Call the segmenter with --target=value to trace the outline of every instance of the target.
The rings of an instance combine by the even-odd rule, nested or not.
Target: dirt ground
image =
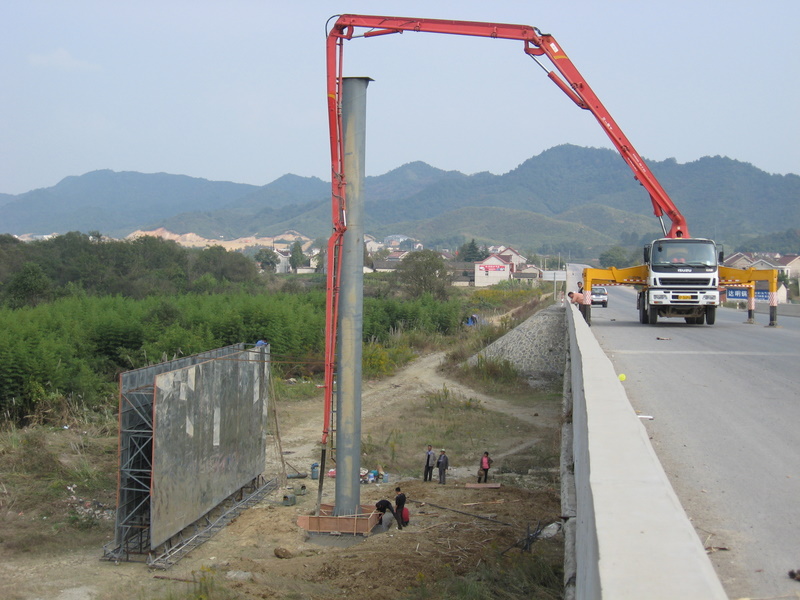
[[[450,391],[481,400],[484,420],[497,412],[518,418],[521,434],[495,440],[487,447],[494,459],[492,482],[501,484],[500,489],[469,489],[464,484],[476,482],[477,457],[453,461],[446,485],[422,481],[421,474],[403,479],[390,473],[390,483],[361,485],[361,504],[372,505],[379,499],[393,499],[395,486],[400,486],[409,498],[411,526],[357,538],[310,536],[295,525],[298,515],[314,513],[317,482],[309,478],[288,480],[295,488],[297,504],[283,506],[281,491],[240,515],[235,521],[167,571],[156,571],[139,562],[114,563],[100,560],[101,549],[94,545],[63,553],[5,557],[0,568],[0,597],[10,600],[56,599],[63,600],[174,598],[289,598],[321,600],[346,597],[350,600],[400,597],[410,588],[422,589],[450,576],[474,572],[484,564],[511,560],[522,553],[516,546],[527,538],[528,529],[560,521],[558,469],[537,467],[531,453],[538,444],[551,444],[560,426],[561,405],[553,400],[527,404],[487,396],[444,377],[437,369],[444,354],[436,353],[418,359],[391,378],[363,385],[363,429],[397,417],[400,408],[446,386]],[[318,401],[301,401],[280,408],[281,441],[284,459],[302,471],[318,460],[322,410]],[[533,553],[554,564],[563,554],[563,537],[557,535],[534,543]],[[333,502],[334,479],[327,478],[323,502]],[[299,496],[300,486],[306,485],[309,493]],[[424,449],[419,448],[421,466]]]

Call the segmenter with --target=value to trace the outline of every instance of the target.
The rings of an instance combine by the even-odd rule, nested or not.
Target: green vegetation
[[[260,248],[254,256],[254,260],[266,271],[275,272],[279,262],[279,258],[277,254],[274,250],[267,248]]]
[[[306,258],[303,251],[301,241],[295,241],[291,247],[291,252],[289,262],[292,269],[296,272],[298,268],[302,266],[306,262]]]
[[[800,252],[800,229],[789,229],[783,232],[778,232],[753,238],[742,243],[738,250],[744,252],[775,252],[783,254],[796,254]]]
[[[612,267],[623,268],[639,264],[635,261],[640,258],[641,251],[629,251],[620,246],[614,246],[599,255],[600,266],[605,268]]]
[[[555,562],[552,557],[544,557],[540,552],[516,554],[507,557],[495,556],[492,560],[481,562],[474,571],[466,575],[454,575],[429,583],[422,577],[418,578],[417,585],[404,596],[407,600],[421,600],[450,598],[462,600],[498,600],[524,598],[534,598],[542,600],[556,600],[562,598],[562,570],[554,566]]]
[[[473,237],[470,242],[466,243],[459,247],[457,254],[459,261],[464,262],[478,262],[483,260],[489,256],[489,253],[485,246],[480,248]]]
[[[38,552],[80,545],[105,534],[112,524],[117,450],[116,439],[109,434],[117,423],[109,420],[100,424],[81,423],[81,429],[37,427],[21,429],[10,427],[0,433],[0,471],[3,475],[0,487],[0,507],[8,520],[0,536],[1,548],[17,552]],[[67,536],[57,534],[69,531]]]
[[[241,253],[229,252],[218,246],[200,250],[183,248],[173,242],[147,236],[126,241],[104,240],[97,231],[86,234],[71,232],[48,240],[23,243],[10,235],[0,235],[0,300],[10,307],[33,306],[42,302],[78,294],[99,295],[120,295],[133,298],[181,293],[218,293],[244,289],[257,290],[266,288],[271,281],[258,276],[255,262]]]
[[[152,297],[139,300],[117,296],[96,297],[81,295],[22,309],[0,309],[0,328],[5,334],[0,339],[0,414],[4,420],[24,425],[59,402],[78,403],[97,409],[113,401],[118,374],[124,371],[234,343],[267,339],[280,372],[287,376],[311,375],[320,372],[324,343],[325,297],[323,291],[311,291],[301,294],[277,293],[250,294],[244,292],[212,295],[198,294]],[[365,355],[368,375],[385,374],[414,354],[396,337],[399,332],[415,330],[428,336],[455,334],[461,326],[463,311],[460,301],[437,302],[427,295],[417,300],[366,299],[364,311],[364,340],[371,342]]]
[[[396,271],[398,279],[412,297],[428,294],[439,300],[447,299],[450,282],[450,275],[445,263],[440,254],[431,250],[422,250],[409,253],[399,264]]]
[[[193,251],[151,236],[129,241],[105,241],[97,231],[85,234],[75,232],[44,241],[23,244],[11,236],[0,236],[0,341],[0,420],[19,425],[45,421],[64,406],[103,410],[113,403],[119,373],[169,359],[239,342],[269,341],[279,372],[287,377],[311,376],[322,371],[325,311],[324,276],[320,274],[290,276],[258,275],[253,259],[216,247]],[[432,279],[424,271],[432,257],[441,263],[439,255],[423,251],[414,255],[426,259],[422,265],[410,260],[408,277],[367,278],[364,308],[365,376],[382,376],[408,361],[416,352],[460,331],[466,313],[464,298],[445,287],[444,267],[433,270]],[[266,252],[258,257],[268,264],[272,257]]]

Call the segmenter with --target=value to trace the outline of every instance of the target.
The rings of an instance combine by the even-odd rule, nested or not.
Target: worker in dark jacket
[[[407,511],[405,508],[406,499],[406,495],[402,492],[400,487],[396,487],[395,492],[396,492],[395,501],[395,508],[396,518],[399,519],[403,526],[407,526],[409,521],[406,517]]]
[[[446,472],[449,467],[449,460],[445,449],[441,449],[437,462],[438,471],[439,475],[439,484],[446,484]]]
[[[436,465],[437,457],[432,449],[432,445],[429,444],[425,456],[424,479],[425,482],[432,480],[432,476],[433,470]]]
[[[384,499],[379,501],[375,505],[375,509],[383,516],[386,512],[388,510],[395,520],[397,524],[398,529],[402,530],[403,526],[402,521],[397,515],[394,510],[390,501]],[[382,517],[380,522],[382,523]]]

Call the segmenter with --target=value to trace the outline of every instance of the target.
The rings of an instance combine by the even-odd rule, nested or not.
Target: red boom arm
[[[655,215],[660,218],[665,214],[672,221],[668,237],[689,237],[686,221],[648,167],[552,35],[542,33],[536,28],[524,25],[360,15],[340,15],[327,37],[327,88],[331,151],[332,211],[333,233],[328,244],[328,254],[325,377],[325,418],[323,430],[323,445],[327,442],[330,425],[330,413],[335,365],[336,321],[338,317],[338,295],[342,237],[346,228],[346,199],[343,162],[344,154],[342,144],[340,103],[343,41],[358,37],[366,38],[409,31],[450,34],[520,40],[524,42],[524,52],[534,58],[546,56],[557,71],[549,70],[539,63],[547,72],[550,79],[579,107],[592,113],[632,171],[635,178],[649,193]],[[362,35],[355,36],[356,28],[367,29]]]

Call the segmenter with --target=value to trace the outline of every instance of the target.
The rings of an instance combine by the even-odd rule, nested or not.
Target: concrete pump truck
[[[755,303],[754,285],[757,280],[768,281],[770,295],[770,325],[776,325],[777,305],[777,272],[770,270],[740,270],[721,266],[723,256],[713,240],[690,237],[685,219],[612,117],[553,36],[527,25],[347,14],[338,16],[329,31],[327,48],[328,104],[331,145],[333,234],[329,240],[328,262],[328,335],[334,333],[337,308],[337,256],[346,224],[346,187],[340,121],[343,42],[355,38],[369,38],[412,31],[517,40],[524,42],[524,50],[546,73],[550,80],[580,108],[591,112],[633,173],[635,179],[648,191],[655,215],[659,218],[665,236],[644,247],[644,265],[623,269],[587,269],[583,276],[587,319],[591,320],[591,285],[635,285],[638,290],[638,310],[640,323],[655,324],[659,317],[681,317],[691,324],[714,324],[722,286],[747,288],[749,292],[749,322],[753,322]],[[672,222],[668,228],[664,222],[664,215]],[[542,60],[547,59],[554,69],[548,67]]]

